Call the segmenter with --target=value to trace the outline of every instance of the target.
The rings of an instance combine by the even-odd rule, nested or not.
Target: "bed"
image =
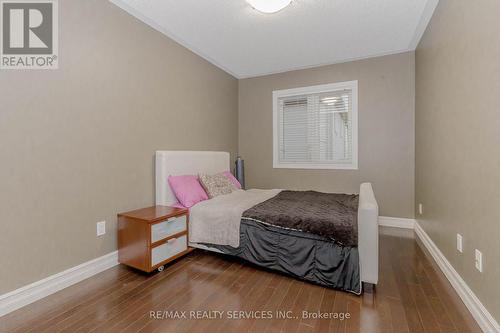
[[[351,202],[355,203],[355,224],[351,231],[355,236],[348,238],[340,227],[334,238],[306,229],[314,223],[296,228],[289,228],[279,223],[266,223],[273,209],[279,209],[275,201],[287,202],[291,199],[300,202],[310,200],[311,204],[327,195],[312,191],[302,192],[275,190],[241,190],[199,203],[190,209],[189,245],[192,247],[239,257],[256,265],[277,271],[318,284],[351,292],[358,295],[365,291],[371,291],[378,281],[378,206],[370,183],[362,183],[360,187],[359,195],[338,195],[342,206],[350,207]],[[203,174],[212,174],[228,171],[230,167],[230,154],[225,152],[189,151],[156,151],[156,205],[172,205],[177,201],[168,184],[168,175]],[[267,216],[261,216],[267,211]]]

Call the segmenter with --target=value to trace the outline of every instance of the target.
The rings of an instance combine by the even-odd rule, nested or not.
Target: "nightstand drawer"
[[[182,252],[187,250],[187,236],[185,235],[175,239],[171,239],[164,244],[156,247],[151,250],[151,266],[154,266]]]
[[[166,238],[175,234],[186,230],[186,214],[181,216],[171,218],[166,221],[152,225],[151,230],[151,242],[154,243],[158,241]]]

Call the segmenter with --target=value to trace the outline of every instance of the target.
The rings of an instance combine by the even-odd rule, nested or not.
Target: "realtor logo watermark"
[[[11,0],[0,0],[1,37],[0,54],[0,69],[58,69],[58,15],[57,0],[33,0],[29,1]]]

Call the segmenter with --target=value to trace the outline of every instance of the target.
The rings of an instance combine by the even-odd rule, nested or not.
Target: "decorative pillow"
[[[236,186],[229,180],[227,176],[222,173],[212,175],[200,175],[199,178],[201,184],[210,198],[225,194],[228,194],[236,190],[237,190]]]
[[[204,190],[199,181],[197,176],[193,175],[184,175],[180,176],[168,176],[168,182],[171,188],[177,199],[181,205],[187,208],[191,207],[197,203],[208,199],[207,193]]]
[[[241,189],[242,187],[238,180],[236,179],[230,171],[226,171],[222,173],[234,184],[237,189]]]

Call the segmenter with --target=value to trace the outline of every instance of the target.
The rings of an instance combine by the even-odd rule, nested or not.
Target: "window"
[[[273,168],[329,169],[357,169],[357,81],[345,82],[285,90],[273,91]]]

